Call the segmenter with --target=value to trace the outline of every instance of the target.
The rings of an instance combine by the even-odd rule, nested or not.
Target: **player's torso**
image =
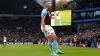
[[[7,39],[4,39],[3,42],[7,42]]]
[[[4,41],[5,40],[8,38],[4,37]]]
[[[51,24],[51,20],[49,14],[49,10],[45,18],[45,25],[50,25]]]

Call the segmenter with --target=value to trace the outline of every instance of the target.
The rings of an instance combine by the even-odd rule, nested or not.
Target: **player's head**
[[[56,14],[59,14],[59,11],[56,11]]]
[[[44,3],[44,7],[48,10],[50,9],[50,2],[49,1],[45,1]]]

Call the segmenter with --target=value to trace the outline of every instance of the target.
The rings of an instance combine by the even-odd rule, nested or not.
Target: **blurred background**
[[[64,43],[64,45],[83,46],[93,47],[97,47],[97,43],[100,42],[100,11],[100,1],[98,0],[50,0],[52,7],[51,6],[52,11],[63,9],[64,10],[71,10],[71,25],[61,26],[53,26],[58,37],[58,40],[62,40],[62,43]],[[39,41],[40,43],[43,42],[43,44],[46,40],[46,39],[41,31],[40,26],[40,22],[41,18],[40,15],[43,8],[43,4],[45,0],[0,0],[0,43],[2,43],[2,39],[4,35],[5,36],[8,38],[7,40],[9,44],[13,43],[29,43],[27,42],[34,44],[32,43],[37,44]],[[77,42],[74,42],[74,38],[77,37]],[[77,45],[75,44],[73,43],[77,43]],[[66,15],[65,17],[67,17]],[[92,44],[94,45],[91,45]]]

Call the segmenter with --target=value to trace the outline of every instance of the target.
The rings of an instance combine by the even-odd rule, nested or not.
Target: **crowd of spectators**
[[[33,18],[29,19],[30,18],[23,18],[15,19],[11,19],[5,18],[7,19],[1,19],[0,22],[0,43],[2,43],[4,35],[5,36],[7,37],[7,42],[12,43],[10,42],[15,43],[15,42],[18,43],[22,43],[27,42],[36,43],[38,42],[34,42],[38,40],[38,37],[39,39],[41,34],[40,29],[40,24],[38,18],[37,19]],[[37,21],[38,19],[38,23]]]
[[[77,13],[73,13],[73,20],[79,20],[92,19],[99,19],[100,17],[100,11],[93,11],[89,12],[83,12]]]
[[[3,38],[5,35],[7,38],[7,42],[12,43],[16,43],[14,42],[18,43],[22,43],[26,42],[37,43],[33,41],[39,40],[37,39],[40,37],[39,33],[40,35],[39,30],[39,29],[34,28],[34,33],[30,32],[32,31],[28,32],[25,30],[16,30],[4,29],[0,29],[0,40],[2,44]],[[31,29],[30,28],[30,30],[31,30]],[[35,32],[35,30],[36,30],[36,31]]]
[[[100,11],[98,10],[100,6],[99,2],[100,4],[100,1],[98,0],[92,0],[90,1],[83,0],[74,2],[76,6],[77,7],[74,6],[72,7],[75,7],[75,10],[73,10],[73,19],[92,19],[90,18],[94,19],[97,18],[95,19],[100,18],[100,12],[99,14]],[[80,12],[75,12],[76,10]],[[81,10],[82,10],[82,11],[81,12]]]
[[[83,9],[92,8],[99,7],[99,5],[100,1],[98,0],[91,0],[89,1],[83,0],[79,1],[76,1],[76,10],[79,9]]]
[[[63,43],[63,45],[68,45],[68,46],[86,46],[86,47],[97,47],[97,43],[100,42],[100,26],[97,26],[97,27],[93,27],[94,28],[90,27],[90,28],[85,29],[76,33],[70,33],[70,32],[60,32],[55,34],[57,34],[57,37],[58,37],[58,41],[60,45],[60,43]],[[76,43],[76,45],[74,45],[74,39],[75,37],[77,38],[77,41],[75,42]],[[43,38],[43,39],[39,39],[42,40],[40,41],[43,44],[42,42],[44,42],[45,43],[45,41],[43,41],[45,39],[46,40],[46,38]],[[61,38],[62,42],[59,41]],[[93,45],[91,45],[93,43]],[[41,41],[42,41],[42,42]],[[47,43],[47,42],[46,42]]]
[[[2,43],[3,39],[4,35],[5,36],[7,37],[7,41],[10,45],[12,43],[14,44],[19,43],[24,44],[28,43],[26,44],[30,43],[33,44],[41,42],[43,44],[42,42],[45,42],[45,44],[47,43],[47,39],[45,38],[44,37],[44,36],[40,29],[40,24],[37,19],[36,21],[35,19],[35,21],[31,19],[1,19],[0,22],[0,43]],[[96,44],[99,40],[100,42],[99,37],[100,39],[100,24],[99,22],[95,22],[91,23],[92,22],[88,23],[84,23],[80,24],[80,28],[79,28],[77,33],[74,33],[70,31],[66,32],[68,31],[61,31],[61,30],[56,32],[56,34],[58,38],[58,42],[61,43],[66,43],[66,45],[74,45],[74,37],[78,38],[77,39],[76,43],[78,43],[74,46],[79,46],[83,45],[88,46],[92,46],[89,44],[94,43],[95,43],[94,46],[96,46]]]
[[[77,39],[76,43],[77,41],[77,46],[81,46],[85,45],[86,46],[91,47],[91,43],[94,43],[94,45],[92,46],[96,47],[97,46],[97,42],[100,42],[100,24],[97,22],[93,22],[95,23],[84,23],[80,25],[80,30],[79,28],[78,32],[73,34],[74,33],[69,34],[67,31],[67,33],[63,33],[62,35],[62,33],[58,35],[61,39],[62,37],[63,42],[69,43],[69,45],[73,44],[74,46],[74,40],[75,36]],[[62,36],[59,36],[60,35]]]

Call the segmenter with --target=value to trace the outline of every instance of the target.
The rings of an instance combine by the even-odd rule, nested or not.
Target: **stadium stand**
[[[37,44],[39,40],[43,40],[45,39],[42,32],[41,33],[40,26],[40,14],[43,7],[42,8],[42,4],[39,4],[41,0],[36,0],[38,1],[33,0],[29,0],[33,2],[31,4],[29,1],[25,1],[23,2],[23,0],[21,1],[17,1],[17,0],[14,2],[18,2],[13,5],[17,8],[14,8],[14,10],[13,12],[11,7],[9,10],[11,11],[6,11],[4,12],[1,8],[0,10],[1,15],[0,16],[0,43],[2,43],[2,39],[4,35],[5,36],[8,38],[8,43],[11,44],[18,44],[16,43],[25,44],[35,44],[35,43]],[[94,1],[94,4],[93,2],[92,4],[93,0],[92,1],[88,1],[88,2],[82,0],[82,1],[77,1],[79,0],[75,1],[74,0],[74,4],[75,2],[77,3],[76,6],[75,10],[72,11],[73,15],[71,15],[75,17],[72,17],[72,26],[68,27],[65,26],[61,27],[53,27],[55,30],[58,37],[58,40],[61,39],[63,40],[63,43],[67,43],[64,45],[73,45],[73,39],[75,36],[76,35],[78,37],[77,46],[81,46],[85,45],[86,46],[90,46],[91,42],[95,42],[96,43],[100,40],[98,39],[100,36],[100,25],[99,20],[100,22],[100,17],[95,17],[99,15],[100,15],[98,10],[100,9],[99,7],[99,3],[98,1]],[[80,6],[78,5],[82,2],[82,4]],[[75,29],[73,28],[75,25]],[[19,4],[18,4],[19,2],[21,3]],[[22,1],[23,3],[21,4]],[[0,6],[1,7],[2,9],[2,6]],[[85,4],[87,5],[84,5]],[[13,14],[10,14],[11,13]],[[72,31],[73,30],[75,31]],[[95,45],[96,47],[96,44]]]

